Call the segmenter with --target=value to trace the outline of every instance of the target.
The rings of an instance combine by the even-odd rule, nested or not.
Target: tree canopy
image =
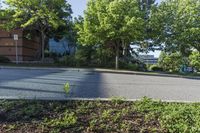
[[[195,49],[199,51],[200,51],[200,15],[199,17],[200,12],[199,7],[200,9],[200,1],[198,0],[164,0],[155,10],[154,9],[151,17],[152,23],[151,27],[155,33],[157,33],[154,39],[156,43],[165,45],[166,50],[171,51],[181,51],[182,54],[187,56],[191,53],[191,49]]]
[[[118,68],[119,51],[120,47],[126,47],[132,42],[138,40],[144,40],[143,35],[145,31],[145,25],[144,27],[145,22],[144,18],[145,16],[145,12],[139,7],[140,3],[136,0],[89,0],[88,3],[86,11],[85,11],[83,23],[78,25],[78,29],[79,29],[78,33],[79,37],[78,39],[81,44],[88,45],[97,44],[113,46],[114,50],[116,53],[116,68]]]

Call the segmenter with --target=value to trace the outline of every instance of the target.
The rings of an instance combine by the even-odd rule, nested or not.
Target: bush
[[[57,62],[59,65],[63,65],[67,66],[72,67],[76,66],[76,62],[75,57],[70,55],[65,55],[67,56],[63,56],[60,60],[57,60]]]
[[[140,69],[139,68],[138,64],[128,64],[128,70],[136,71]]]
[[[156,65],[152,65],[149,67],[150,71],[163,71],[163,70],[160,66]]]
[[[92,58],[91,58],[94,53],[95,53],[93,47],[91,46],[79,46],[75,54],[76,66],[81,67],[79,66],[84,67],[89,66],[91,63]]]
[[[174,53],[166,53],[162,52],[160,56],[158,61],[159,65],[164,71],[175,72],[179,72],[181,65],[185,64],[186,66],[188,63],[187,58],[184,59],[182,55],[180,55],[182,54],[178,52]]]
[[[121,69],[125,69],[134,71],[139,70],[139,68],[138,64],[134,63],[136,64],[131,63],[127,63],[123,61],[120,61],[119,64],[119,68]]]
[[[190,63],[191,66],[195,68],[199,71],[200,71],[200,52],[195,51],[193,52],[192,53],[189,57]]]
[[[10,62],[10,58],[9,60],[8,58],[4,56],[0,56],[0,63],[9,63]]]

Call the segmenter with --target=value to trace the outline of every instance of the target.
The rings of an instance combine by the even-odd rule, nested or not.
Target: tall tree
[[[84,45],[90,45],[95,44],[108,45],[113,46],[115,52],[116,60],[115,67],[117,70],[119,66],[119,62],[120,48],[122,47],[126,47],[133,41],[143,39],[142,36],[144,32],[144,17],[145,13],[144,12],[140,10],[139,2],[136,0],[89,0],[84,16],[84,20],[82,24],[78,25],[79,31],[78,33],[79,37],[79,42]]]
[[[145,26],[144,31],[145,29],[143,36],[144,36],[144,40],[139,43],[140,44],[140,48],[139,51],[143,52],[147,52],[151,50],[154,50],[155,48],[155,44],[152,39],[153,34],[154,36],[154,31],[152,31],[151,27],[150,23],[151,25],[151,14],[152,10],[157,8],[157,3],[156,5],[155,0],[140,0],[140,7],[143,12],[144,10],[145,15],[144,18],[145,22]]]
[[[151,21],[152,19],[152,21],[151,25],[153,30],[155,34],[154,39],[157,43],[166,45],[165,46],[166,50],[174,52],[179,51],[184,55],[187,56],[191,53],[191,49],[195,49],[199,51],[200,51],[200,15],[199,17],[200,12],[199,7],[200,9],[200,1],[198,0],[166,0],[161,3],[157,9],[153,10]]]
[[[8,9],[14,12],[12,16],[12,21],[6,24],[11,25],[12,25],[12,28],[21,27],[21,28],[25,28],[30,27],[28,28],[34,29],[40,32],[41,33],[42,43],[42,53],[42,60],[44,59],[44,55],[45,39],[50,31],[57,29],[61,26],[64,26],[69,21],[71,13],[72,13],[71,8],[71,7],[67,2],[66,0],[17,0],[6,0],[6,4],[10,7]]]

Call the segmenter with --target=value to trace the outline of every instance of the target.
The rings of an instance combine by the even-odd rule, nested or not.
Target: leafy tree
[[[199,42],[200,38],[200,34],[199,30],[200,26],[200,18],[199,20],[200,9],[199,11],[200,4],[199,0],[166,0],[161,3],[156,9],[152,10],[151,25],[152,30],[156,33],[154,36],[154,41],[159,44],[164,44],[167,51],[171,51],[173,52],[180,51],[183,55],[188,56],[190,55],[192,50],[190,49],[195,49],[199,51],[200,51],[200,46]]]
[[[13,15],[13,11],[3,10],[4,9],[0,10],[0,29],[8,30],[12,28],[13,27],[13,23],[11,23],[12,19],[11,16]],[[9,24],[7,23],[10,22]]]
[[[86,45],[93,45],[97,44],[109,46],[109,47],[113,48],[113,52],[115,51],[116,62],[115,65],[116,69],[118,69],[118,65],[120,53],[120,48],[125,48],[129,46],[131,42],[138,40],[143,40],[143,35],[145,31],[144,28],[144,23],[145,25],[144,19],[145,13],[140,8],[139,4],[137,0],[89,0],[84,16],[84,20],[82,24],[77,25],[77,26],[79,30],[78,34],[79,38],[78,39],[81,44]]]
[[[136,43],[140,44],[140,48],[138,50],[142,52],[146,52],[147,53],[149,51],[154,51],[157,45],[156,44],[152,39],[155,33],[156,32],[152,30],[151,25],[152,10],[158,9],[157,8],[157,3],[156,5],[155,0],[141,0],[140,4],[142,5],[140,5],[142,12],[143,10],[145,14],[144,18],[145,22],[145,29],[144,29],[145,31],[143,35],[144,36],[144,40]]]
[[[193,51],[191,55],[189,56],[190,64],[190,65],[194,67],[198,70],[200,70],[200,52],[196,51]]]
[[[57,29],[61,26],[65,26],[69,19],[71,12],[71,8],[69,4],[68,4],[66,0],[16,0],[6,0],[7,5],[9,6],[9,10],[14,12],[12,16],[12,21],[8,22],[9,27],[16,28],[16,27],[27,28],[33,29],[38,31],[41,33],[42,41],[42,61],[44,58],[45,39],[52,30],[56,30]]]

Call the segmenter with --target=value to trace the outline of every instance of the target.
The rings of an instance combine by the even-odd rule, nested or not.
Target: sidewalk
[[[167,77],[182,78],[195,79],[199,79],[200,81],[200,76],[181,75],[175,74],[160,73],[156,72],[144,72],[136,71],[120,70],[109,69],[95,68],[71,68],[55,67],[26,67],[18,66],[20,67],[14,66],[0,66],[0,69],[20,69],[37,70],[59,70],[70,71],[74,71],[91,72],[107,73],[124,74],[140,75],[153,76]]]

